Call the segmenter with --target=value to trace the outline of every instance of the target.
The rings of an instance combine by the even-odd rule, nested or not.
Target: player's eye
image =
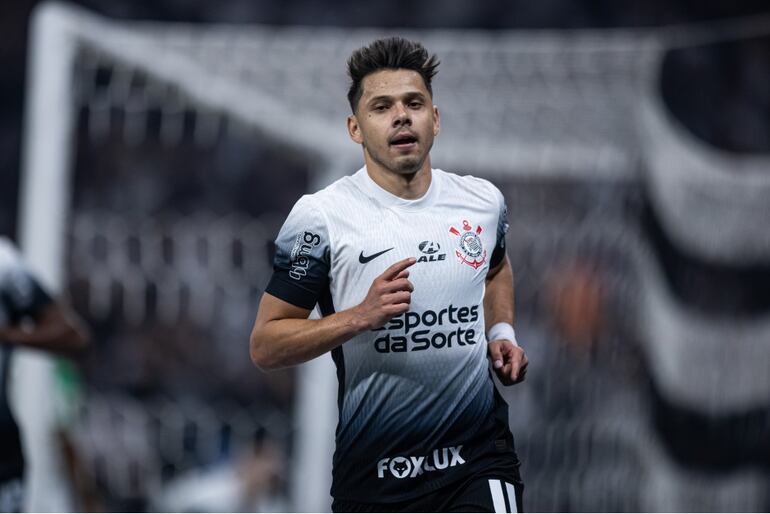
[[[413,101],[409,103],[409,105],[410,107],[416,109],[422,107],[422,102],[417,101]]]

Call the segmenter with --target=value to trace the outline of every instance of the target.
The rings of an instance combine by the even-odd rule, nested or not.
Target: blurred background
[[[397,34],[420,40],[443,61],[433,87],[443,130],[432,153],[434,167],[490,178],[505,193],[510,213],[509,252],[516,279],[517,333],[532,362],[526,383],[505,390],[526,486],[526,509],[539,511],[769,511],[770,505],[770,9],[766,2],[543,0],[538,2],[452,1],[406,2],[195,0],[39,2],[10,0],[0,15],[0,233],[17,239],[32,267],[88,321],[95,336],[91,351],[76,361],[58,360],[17,370],[17,408],[24,423],[54,435],[45,460],[27,429],[28,456],[33,462],[32,510],[123,511],[328,511],[329,461],[336,414],[336,384],[329,356],[295,369],[263,374],[248,359],[248,337],[259,299],[271,271],[272,242],[295,199],[359,168],[360,149],[346,138],[345,61],[351,51],[379,36]]]

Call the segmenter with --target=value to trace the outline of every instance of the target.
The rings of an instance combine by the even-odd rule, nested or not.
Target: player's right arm
[[[409,310],[413,286],[408,279],[409,272],[407,268],[415,263],[416,259],[412,257],[396,262],[374,280],[363,301],[354,307],[319,319],[307,319],[311,311],[283,300],[267,292],[262,297],[250,339],[250,356],[255,365],[263,369],[274,369],[299,364],[320,356],[365,331],[381,327],[392,318]]]
[[[76,314],[64,303],[52,298],[22,261],[21,257],[15,247],[0,237],[0,301],[9,317],[8,323],[0,327],[0,344],[13,345],[64,353],[85,349],[89,341],[88,329]]]
[[[276,238],[276,250],[273,262],[273,274],[262,298],[250,339],[250,354],[253,362],[260,368],[271,369],[295,365],[317,357],[365,331],[382,326],[391,318],[408,310],[412,286],[407,279],[409,266],[414,263],[414,259],[406,259],[395,264],[374,280],[362,302],[355,307],[325,316],[321,319],[306,319],[319,300],[329,311],[333,309],[322,300],[330,298],[330,276],[333,251],[329,226],[315,196],[303,196],[295,205]]]
[[[0,328],[0,340],[4,343],[54,352],[65,353],[83,350],[88,345],[90,337],[89,332],[85,325],[75,313],[64,304],[52,300],[29,314],[35,323],[30,327],[24,327],[16,325]]]

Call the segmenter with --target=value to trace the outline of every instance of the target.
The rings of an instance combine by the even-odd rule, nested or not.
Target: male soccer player
[[[24,496],[23,478],[24,462],[19,431],[8,403],[8,384],[12,349],[15,345],[57,352],[64,352],[82,349],[88,342],[87,332],[80,321],[68,308],[52,299],[23,264],[18,253],[8,239],[0,236],[0,512],[22,512]]]
[[[253,363],[267,369],[302,363],[330,351],[337,368],[339,413],[332,487],[333,511],[370,512],[409,511],[460,511],[515,512],[522,509],[522,487],[518,461],[507,421],[507,407],[494,388],[486,355],[503,384],[510,385],[523,380],[528,361],[516,341],[513,326],[513,280],[511,266],[505,253],[506,209],[501,191],[485,180],[432,169],[429,152],[440,127],[439,110],[433,105],[431,83],[439,62],[419,44],[395,37],[376,41],[354,52],[347,63],[352,81],[348,95],[353,114],[346,120],[350,137],[363,148],[365,167],[296,203],[278,236],[273,275],[261,301],[250,341]],[[316,303],[324,317],[307,319]]]

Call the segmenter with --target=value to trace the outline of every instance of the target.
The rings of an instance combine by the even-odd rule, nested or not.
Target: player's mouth
[[[398,134],[397,134],[390,139],[389,143],[391,146],[400,150],[411,150],[417,146],[418,138],[411,133],[407,132],[403,132]]]

